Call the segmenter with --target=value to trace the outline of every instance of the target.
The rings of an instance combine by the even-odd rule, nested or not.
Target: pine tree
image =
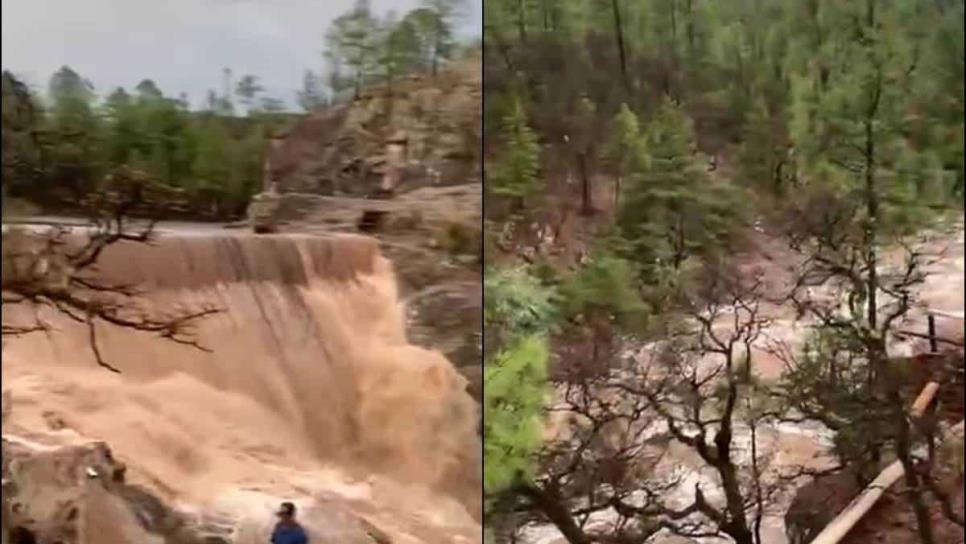
[[[378,55],[378,42],[377,23],[374,17],[368,0],[357,0],[354,6],[349,12],[338,17],[333,21],[326,35],[327,52],[335,70],[339,70],[340,76],[350,81],[354,97],[358,98],[364,85],[369,84]]]
[[[320,76],[316,73],[310,70],[306,70],[303,79],[302,87],[297,93],[297,99],[300,107],[307,112],[311,112],[319,110],[326,105],[326,96],[324,86]]]
[[[635,160],[635,170],[628,173],[623,202],[618,217],[618,226],[630,249],[630,257],[652,271],[662,263],[676,270],[690,257],[699,254],[708,256],[725,249],[730,231],[741,211],[731,186],[711,183],[695,155],[695,145],[690,122],[680,109],[666,99],[645,131],[644,157]]]
[[[618,113],[613,120],[611,133],[612,137],[607,150],[607,155],[616,165],[615,207],[619,207],[624,178],[628,173],[640,169],[641,165],[637,163],[644,155],[643,142],[638,118],[626,103],[622,103]]]
[[[528,124],[525,110],[520,99],[514,99],[507,114],[504,119],[503,126],[504,151],[494,164],[491,175],[491,185],[493,193],[511,198],[520,206],[529,197],[535,194],[538,180],[540,147],[535,134]]]
[[[786,126],[783,119],[769,111],[768,105],[763,98],[759,98],[749,113],[745,121],[740,144],[737,155],[738,181],[745,186],[763,190],[763,195],[782,197],[787,195],[793,177],[795,165],[790,161],[790,146]]]
[[[902,394],[890,366],[889,341],[902,318],[909,312],[924,263],[911,251],[899,267],[888,266],[881,254],[884,247],[901,244],[907,236],[929,224],[935,215],[929,208],[932,180],[945,179],[942,164],[931,150],[918,148],[909,139],[909,114],[915,101],[913,91],[919,68],[919,48],[913,36],[903,30],[911,16],[902,2],[869,1],[834,5],[825,40],[836,45],[833,55],[824,56],[824,63],[797,77],[794,98],[792,133],[808,188],[799,200],[804,204],[794,219],[799,232],[798,246],[813,264],[811,276],[824,278],[825,285],[839,290],[841,305],[829,307],[813,302],[807,309],[822,325],[831,345],[848,345],[848,377],[841,387],[854,392],[863,409],[856,411],[821,394],[811,399],[823,414],[834,414],[858,428],[864,413],[878,414],[885,425],[862,433],[841,433],[859,456],[846,462],[876,469],[885,448],[891,448],[906,470],[907,495],[915,513],[921,542],[935,543],[921,482],[912,465],[912,434]],[[809,377],[818,381],[830,378],[827,371]],[[823,353],[823,360],[835,360]]]
[[[246,106],[246,109],[251,110],[259,94],[263,93],[264,87],[258,82],[258,77],[250,74],[245,74],[238,82],[235,89],[235,94],[239,97],[239,101]]]
[[[493,495],[530,476],[534,467],[533,455],[541,444],[542,418],[547,396],[546,382],[549,353],[546,338],[534,335],[517,339],[488,362],[484,370],[484,491],[486,495]]]
[[[419,37],[411,19],[404,19],[397,22],[391,13],[382,24],[382,34],[379,46],[379,65],[388,88],[392,93],[394,81],[402,74],[416,70],[420,61],[420,42]]]
[[[548,399],[547,376],[549,349],[546,334],[556,320],[555,294],[523,269],[490,269],[485,276],[484,322],[488,333],[486,352],[494,354],[486,358],[484,370],[484,492],[490,497],[530,476],[534,468],[534,455],[541,444],[544,407]]]
[[[413,68],[420,71],[431,71],[436,53],[435,34],[439,25],[436,12],[426,8],[417,8],[408,12],[400,23],[408,27],[407,32],[411,31],[416,55]]]
[[[108,159],[114,167],[126,164],[139,144],[139,124],[135,107],[131,96],[122,88],[117,88],[106,100],[104,104],[104,111],[107,125],[106,129],[107,135],[105,144]]]
[[[647,309],[636,287],[637,280],[634,267],[630,262],[606,252],[598,252],[584,265],[579,268],[560,288],[561,306],[565,316],[570,317],[582,316],[585,323],[596,324],[608,328],[618,328],[637,333],[641,332],[646,321]]]
[[[39,185],[43,178],[43,165],[41,143],[39,136],[42,112],[39,105],[27,86],[8,71],[2,73],[2,141],[2,180],[4,195],[21,196],[28,193],[39,192],[43,187]]]
[[[455,21],[461,16],[467,5],[466,0],[422,0],[423,7],[428,10],[433,16],[431,24],[428,28],[430,32],[431,56],[431,71],[433,75],[437,74],[440,63],[443,59],[449,58],[453,50],[453,29]]]
[[[162,100],[164,97],[163,93],[154,81],[150,79],[144,79],[134,88],[137,92],[137,97],[138,101],[145,103],[153,102]]]
[[[53,185],[67,189],[75,203],[94,186],[101,174],[100,147],[99,137],[101,133],[99,121],[93,110],[94,92],[93,85],[71,69],[65,66],[52,76],[49,86],[50,114],[47,118],[51,169],[50,174]]]

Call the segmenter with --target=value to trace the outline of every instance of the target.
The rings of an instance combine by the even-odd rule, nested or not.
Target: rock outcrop
[[[30,535],[39,543],[88,544],[212,544],[218,540],[206,539],[199,532],[147,490],[125,483],[125,466],[114,458],[108,446],[101,442],[83,442],[60,446],[37,443],[11,436],[3,436],[3,529],[12,542],[17,534]]]
[[[479,58],[454,63],[450,69],[437,75],[412,75],[391,86],[374,86],[353,102],[310,115],[276,136],[270,150],[266,167],[265,191],[275,181],[280,191],[330,195],[359,196],[404,192],[427,186],[445,186],[479,182],[480,161],[482,89],[481,82],[482,65]]]
[[[106,443],[81,441],[58,445],[39,443],[12,435],[3,437],[3,544],[18,544],[18,540],[30,540],[42,544],[251,544],[264,542],[270,527],[271,497],[265,497],[264,522],[254,523],[244,515],[243,508],[228,505],[201,512],[177,511],[149,489],[125,481],[126,465],[116,460]],[[302,513],[303,523],[315,542],[326,544],[369,544],[392,541],[391,537],[365,518],[359,517],[337,500],[312,503]],[[260,497],[249,497],[248,502],[257,503]]]
[[[478,390],[482,356],[480,344],[482,288],[481,283],[482,240],[481,129],[481,59],[477,58],[459,61],[437,76],[417,75],[405,78],[390,88],[383,86],[370,87],[356,101],[305,117],[274,138],[265,167],[264,192],[255,197],[249,210],[249,226],[259,233],[282,232],[315,233],[362,232],[381,240],[384,253],[394,261],[407,305],[411,340],[418,345],[443,351],[472,383],[471,390]]]

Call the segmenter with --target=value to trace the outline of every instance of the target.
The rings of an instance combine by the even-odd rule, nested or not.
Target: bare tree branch
[[[170,203],[177,205],[176,192],[155,182],[140,172],[122,168],[106,178],[102,188],[89,196],[86,203],[91,212],[92,224],[83,235],[72,235],[66,227],[55,227],[43,233],[13,230],[4,234],[2,293],[3,306],[32,304],[45,305],[87,328],[90,347],[98,365],[113,372],[119,372],[118,368],[105,361],[97,337],[97,322],[101,321],[118,327],[155,334],[160,338],[196,349],[208,351],[194,336],[194,326],[199,320],[219,312],[217,308],[206,306],[195,309],[179,309],[164,315],[151,315],[139,309],[139,297],[146,293],[137,285],[104,281],[95,268],[105,250],[121,242],[152,244],[158,214],[169,208]],[[50,329],[38,319],[33,325],[3,324],[3,337],[11,337]],[[129,224],[130,214],[147,215],[146,225],[134,230]]]

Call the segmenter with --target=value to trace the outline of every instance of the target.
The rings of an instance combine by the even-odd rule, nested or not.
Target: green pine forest
[[[143,173],[154,181],[178,189],[180,203],[171,209],[188,219],[224,220],[241,218],[252,195],[261,190],[264,162],[269,139],[306,113],[354,100],[364,86],[392,83],[397,76],[416,73],[434,74],[449,60],[469,46],[453,31],[466,5],[460,0],[425,0],[404,15],[375,13],[367,0],[359,0],[345,13],[336,18],[320,35],[324,43],[319,60],[325,71],[305,71],[302,87],[291,92],[301,112],[292,112],[283,97],[269,95],[257,74],[234,74],[229,67],[211,74],[215,89],[209,90],[202,104],[189,104],[187,96],[161,89],[152,79],[144,79],[132,89],[102,89],[66,65],[52,75],[45,89],[31,88],[10,71],[3,72],[3,195],[50,213],[84,213],[79,204],[122,167]]]
[[[964,6],[962,0],[487,0],[484,4],[484,113],[486,225],[484,419],[487,542],[514,542],[528,525],[553,526],[569,544],[642,543],[655,535],[720,536],[741,544],[768,543],[761,524],[769,501],[763,467],[737,454],[736,428],[749,432],[782,421],[815,422],[832,431],[839,470],[866,484],[891,459],[913,467],[912,448],[928,439],[908,423],[909,392],[886,344],[916,303],[916,289],[926,277],[924,258],[913,250],[902,252],[902,266],[886,265],[885,251],[906,246],[927,229],[942,229],[961,217],[964,185]],[[767,326],[759,306],[778,301],[814,323],[806,346],[787,356],[793,370],[767,384],[752,373],[752,356],[739,348]],[[667,483],[648,470],[647,452],[671,441],[691,451],[717,481],[692,490],[691,503],[670,504]],[[796,263],[791,284],[774,293],[738,263],[755,231],[764,233]],[[907,480],[917,542],[934,544],[945,541],[930,511],[939,475],[929,473]],[[624,349],[663,340],[659,380],[630,368]],[[716,362],[715,380],[703,380],[690,371],[700,356]],[[734,323],[723,332],[711,326],[709,315],[734,307]],[[640,431],[657,420],[667,431],[646,439]],[[834,305],[813,294],[817,288],[834,292]],[[601,512],[608,512],[608,523],[590,523]],[[962,513],[949,518],[962,533]]]

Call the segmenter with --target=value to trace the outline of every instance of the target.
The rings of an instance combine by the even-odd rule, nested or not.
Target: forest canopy
[[[835,435],[832,456],[865,483],[886,458],[902,460],[919,542],[938,543],[928,512],[937,482],[910,452],[935,437],[912,424],[904,378],[895,375],[893,342],[900,323],[914,314],[928,261],[916,245],[923,233],[962,219],[964,189],[964,5],[962,0],[653,0],[560,1],[494,0],[484,2],[484,118],[487,280],[500,277],[499,292],[516,296],[510,315],[541,316],[541,331],[528,345],[514,339],[534,333],[499,325],[498,341],[487,352],[485,373],[499,397],[487,398],[486,441],[500,444],[500,454],[487,459],[487,527],[494,542],[510,542],[532,526],[553,527],[569,544],[644,542],[660,532],[695,537],[723,536],[743,544],[769,542],[761,527],[774,488],[754,454],[740,453],[739,431],[755,452],[755,431],[789,420],[815,422]],[[764,306],[780,304],[809,325],[808,347],[785,353],[790,372],[766,384],[750,370],[756,365],[750,348],[770,325]],[[715,479],[688,489],[690,502],[668,503],[672,486],[653,471],[652,452],[667,450],[664,440],[686,448]],[[783,257],[748,267],[763,245]],[[776,293],[777,277],[765,277],[760,269],[787,276],[788,286]],[[703,379],[693,369],[705,360],[716,379]],[[644,439],[655,424],[667,431]],[[646,347],[654,359],[634,359]],[[962,528],[961,513],[948,519]]]

